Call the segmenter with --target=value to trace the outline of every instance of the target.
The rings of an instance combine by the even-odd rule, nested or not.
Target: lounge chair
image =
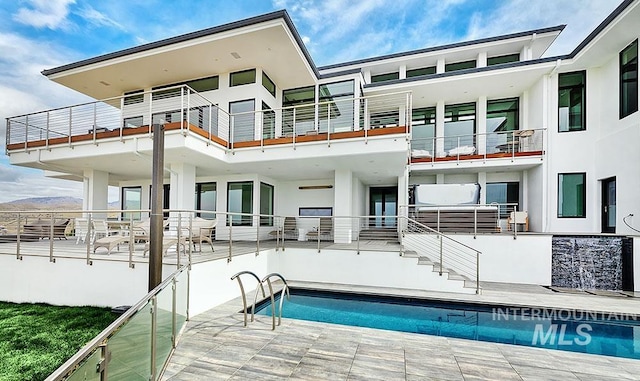
[[[179,251],[179,246],[182,246],[182,253],[186,252],[185,246],[187,239],[186,237],[181,237],[181,238],[169,236],[163,237],[162,247],[163,255],[166,256],[170,248],[177,245],[177,251]],[[151,243],[147,242],[144,249],[143,256],[146,256],[147,252],[149,252],[150,248],[150,244]]]
[[[282,227],[277,227],[277,229],[269,232],[269,235],[272,236],[277,237],[278,235],[282,238],[288,237],[294,240],[298,235],[298,231],[297,222],[296,218],[291,216],[292,217],[285,217]]]
[[[93,251],[95,253],[97,248],[103,247],[107,249],[107,256],[111,252],[114,247],[117,247],[119,251],[119,244],[129,243],[130,237],[117,234],[115,235],[105,236],[96,240],[95,239]]]
[[[212,240],[213,230],[217,224],[217,219],[209,220],[198,217],[191,220],[191,229],[189,232],[188,223],[187,221],[187,228],[183,229],[185,238],[194,245],[194,251],[195,249],[195,245],[198,244],[200,253],[202,250],[202,242],[206,242],[210,244],[212,251],[214,251]]]
[[[332,234],[333,226],[333,222],[332,218],[328,217],[320,217],[319,226],[314,228],[315,229],[307,233],[307,238],[310,239],[318,240],[322,237],[326,237],[330,238]]]

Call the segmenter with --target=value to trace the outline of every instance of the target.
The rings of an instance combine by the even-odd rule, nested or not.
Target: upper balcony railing
[[[189,130],[227,149],[284,144],[292,144],[315,141],[351,138],[366,138],[370,136],[399,133],[409,134],[408,122],[411,114],[411,93],[405,92],[355,98],[337,98],[322,102],[230,114],[188,86],[176,86],[158,90],[143,92],[77,105],[7,118],[6,145],[7,152],[59,145],[71,146],[75,143],[117,138],[123,140],[130,135],[151,134],[153,124],[165,123],[165,130],[179,130],[186,135]]]
[[[505,131],[441,137],[415,138],[416,131],[414,129],[414,137],[411,142],[411,163],[430,163],[476,159],[505,158],[540,156],[544,155],[544,139],[545,129],[526,129],[522,130]]]

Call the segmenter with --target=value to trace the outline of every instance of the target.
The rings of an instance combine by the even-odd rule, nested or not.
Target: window
[[[275,112],[264,102],[262,102],[262,106],[263,114],[262,112],[263,122],[263,139],[271,139],[275,138]]]
[[[388,81],[395,80],[399,79],[399,72],[391,72],[393,73],[388,73],[376,75],[372,75],[371,78],[371,83],[383,82]]]
[[[234,214],[230,217],[234,226],[252,226],[253,200],[253,182],[228,182],[227,197],[227,211],[230,213],[242,213],[247,215]]]
[[[283,135],[303,134],[308,131],[315,130],[315,108],[313,104],[315,103],[315,86],[309,86],[300,88],[285,90],[283,92],[283,120],[282,131]]]
[[[163,112],[152,114],[152,124],[170,123],[175,122],[181,122],[181,114],[180,110],[174,110],[170,111]]]
[[[486,129],[489,134],[487,136],[487,152],[490,153],[511,151],[519,147],[514,138],[514,131],[519,129],[519,98],[504,99],[487,101],[487,110]]]
[[[558,175],[558,218],[582,218],[586,217],[586,173],[565,173]]]
[[[198,92],[202,92],[216,90],[219,88],[219,76],[211,76],[213,77],[204,78],[185,82],[185,84],[190,87],[194,90]]]
[[[139,127],[143,125],[143,116],[137,116],[133,117],[123,118],[123,127],[126,128],[132,128]]]
[[[256,83],[256,69],[250,69],[242,71],[233,73],[230,74],[230,87],[238,86],[247,84]]]
[[[122,210],[140,210],[142,207],[141,201],[142,187],[123,187],[121,201],[122,199]],[[121,217],[125,220],[133,219],[136,220],[141,220],[141,212],[123,212]]]
[[[502,182],[498,183],[486,183],[486,203],[489,204],[496,203],[500,204],[500,218],[506,218],[509,216],[510,212],[514,210],[514,206],[519,205],[519,182]],[[506,204],[512,204],[510,205],[504,205]]]
[[[349,131],[353,130],[354,110],[354,105],[353,101],[354,93],[354,80],[345,81],[319,85],[319,105],[318,109],[319,127],[319,132],[324,133],[328,130],[331,132],[342,131]]]
[[[426,108],[413,109],[412,114],[412,133],[411,150],[424,150],[428,151],[430,155],[434,155],[434,146],[435,128],[436,110],[435,106],[434,107]]]
[[[233,142],[252,141],[254,140],[255,117],[254,110],[255,112],[255,99],[233,102],[229,103],[229,108],[232,120]]]
[[[514,62],[518,62],[520,59],[520,55],[519,53],[515,53],[513,54],[504,55],[500,56],[488,57],[487,62],[487,66],[489,66],[507,63]]]
[[[163,184],[162,208],[165,210],[169,210],[170,208],[170,184]],[[153,193],[152,185],[150,185],[149,190],[149,209],[152,209],[152,203]],[[163,215],[164,219],[169,218],[169,212],[168,211],[164,212],[163,211]]]
[[[579,71],[581,72],[563,73],[559,74],[558,113],[558,124],[559,132],[576,131],[586,130],[585,100],[586,76],[586,71]]]
[[[300,207],[299,210],[299,216],[302,217],[320,217],[318,216],[328,217],[332,216],[332,207]]]
[[[276,96],[276,87],[274,82],[263,72],[262,73],[262,84],[265,89],[274,97]]]
[[[125,96],[123,101],[125,106],[134,104],[143,103],[144,101],[144,91],[142,90],[135,90],[137,91],[133,91],[124,93]]]
[[[218,136],[218,107],[215,105],[210,105],[208,106],[195,107],[190,109],[188,115],[189,119],[188,120],[189,124],[196,126],[204,130],[209,131],[209,127],[211,127],[211,134]]]
[[[214,182],[209,182],[207,183],[197,183],[195,190],[195,209],[199,211],[209,211],[216,212],[217,192],[217,184]],[[198,212],[196,216],[209,219],[217,218],[215,213],[204,213]]]
[[[274,202],[274,186],[261,182],[260,185],[260,226],[273,226]]]
[[[445,65],[445,72],[455,71],[460,70],[475,68],[476,66],[476,60],[468,60],[470,61],[465,61],[452,63],[448,64]]]
[[[620,54],[620,119],[621,119],[637,111],[638,111],[638,40],[636,40],[622,51]]]
[[[467,104],[451,105],[445,106],[444,127],[444,149],[447,151],[459,147],[471,146],[475,148],[475,133],[476,103],[465,103]]]
[[[435,65],[430,67],[426,67],[422,68],[412,69],[406,71],[406,78],[421,76],[434,74],[436,73],[436,69]]]

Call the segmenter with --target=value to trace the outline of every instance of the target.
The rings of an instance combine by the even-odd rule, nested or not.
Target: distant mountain
[[[16,200],[4,203],[6,205],[27,204],[48,206],[46,205],[72,204],[78,204],[82,205],[82,199],[78,198],[70,197],[34,197],[32,198],[28,198]]]

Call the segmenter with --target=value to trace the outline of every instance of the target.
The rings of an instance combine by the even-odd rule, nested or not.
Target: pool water
[[[290,299],[284,299],[282,316],[287,318],[432,335],[562,350],[603,355],[640,359],[640,322],[636,316],[568,310],[559,310],[532,308],[521,308],[452,302],[433,301],[422,299],[340,293],[292,288]],[[271,316],[270,300],[258,305],[258,314]],[[278,314],[279,298],[275,307]]]

